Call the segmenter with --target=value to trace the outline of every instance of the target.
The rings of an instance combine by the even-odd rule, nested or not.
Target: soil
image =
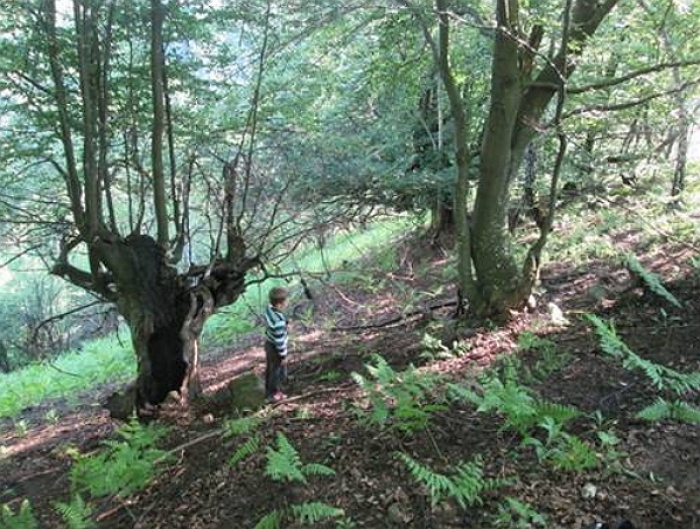
[[[219,435],[226,421],[240,415],[228,390],[231,381],[264,370],[264,354],[256,337],[205,354],[202,372],[207,396],[205,403],[185,410],[175,405],[162,411],[157,421],[171,427],[164,449],[172,451],[170,461],[147,489],[126,499],[112,497],[93,500],[99,528],[251,528],[267,513],[286,504],[319,500],[343,509],[351,522],[337,527],[477,528],[534,526],[520,520],[495,522],[506,497],[517,498],[546,518],[548,528],[585,528],[595,521],[629,520],[639,529],[700,528],[700,426],[672,422],[648,423],[636,419],[634,414],[660,394],[642,373],[627,370],[604,353],[584,314],[593,313],[614,323],[618,333],[638,355],[684,372],[700,370],[700,283],[692,270],[683,270],[687,249],[668,247],[643,261],[644,266],[658,274],[683,308],[675,308],[662,298],[635,285],[625,268],[600,261],[576,270],[558,263],[543,270],[536,309],[513,314],[507,323],[455,327],[452,319],[454,291],[438,287],[449,282],[447,257],[421,244],[408,244],[398,251],[397,269],[392,275],[364,268],[350,284],[315,284],[313,301],[300,302],[289,311],[298,316],[291,326],[294,344],[286,400],[255,412],[266,419],[259,429],[263,447],[282,432],[298,450],[303,462],[323,463],[336,471],[335,477],[313,476],[303,485],[275,483],[264,474],[266,458],[263,448],[233,467],[228,462],[243,440]],[[350,374],[362,372],[374,353],[380,354],[397,370],[412,364],[458,381],[470,380],[505,356],[518,359],[521,372],[532,374],[532,387],[546,400],[576,406],[585,414],[571,425],[576,435],[595,445],[597,431],[611,431],[618,437],[617,456],[610,455],[594,470],[574,472],[539,462],[533,449],[521,447],[522,438],[494,415],[480,413],[464,401],[432,413],[428,427],[407,432],[367,424],[366,400]],[[98,404],[114,388],[103,388],[70,402],[53,402],[25,411],[26,432],[5,423],[0,439],[0,501],[16,509],[22,499],[29,499],[42,528],[64,527],[53,502],[69,500],[71,459],[65,447],[91,452],[113,436],[119,424],[110,420]],[[483,504],[463,509],[450,500],[433,506],[425,488],[414,482],[396,453],[401,451],[436,470],[447,472],[459,463],[480,456],[487,476],[504,480],[500,487],[483,495]],[[441,338],[446,345],[462,340],[462,355],[441,359],[426,357],[425,334]],[[524,332],[551,341],[548,357],[542,349],[517,347]],[[47,410],[55,410],[56,420],[45,420]],[[698,394],[689,394],[687,400],[699,405]]]

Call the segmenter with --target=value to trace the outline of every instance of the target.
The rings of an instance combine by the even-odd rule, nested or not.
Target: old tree
[[[43,240],[43,257],[52,259],[51,272],[115,305],[129,326],[138,363],[138,378],[128,394],[129,407],[161,403],[171,390],[197,392],[197,341],[207,318],[219,308],[235,301],[246,288],[246,273],[265,264],[282,240],[289,237],[289,219],[281,219],[280,198],[285,186],[256,170],[253,161],[257,100],[268,40],[269,9],[239,14],[256,23],[247,25],[223,10],[214,11],[204,4],[133,0],[129,2],[30,0],[3,5],[3,12],[3,161],[7,170],[4,219],[14,221],[16,240],[26,246]],[[237,98],[237,111],[225,112],[227,98]],[[222,48],[214,51],[210,45],[216,33]],[[246,43],[234,53],[234,43]],[[283,236],[274,231],[285,225]]]

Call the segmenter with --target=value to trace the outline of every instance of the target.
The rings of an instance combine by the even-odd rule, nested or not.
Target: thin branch
[[[103,304],[105,301],[99,300],[90,303],[65,312],[51,317],[44,320],[35,327],[31,339],[32,342],[36,341],[39,331],[44,327],[56,321],[58,321],[77,313],[97,305]]]
[[[694,86],[700,85],[700,79],[687,82],[679,87],[669,90],[652,94],[641,98],[620,103],[612,104],[601,104],[593,105],[576,109],[563,114],[561,118],[563,120],[579,115],[594,112],[607,112],[624,110],[645,104],[657,99],[669,96],[685,91]]]
[[[593,90],[613,87],[639,77],[664,70],[678,68],[700,65],[700,59],[692,59],[694,60],[669,62],[660,63],[646,68],[641,69],[613,79],[609,79],[576,87],[568,88],[567,91],[570,94],[578,94]]]
[[[4,268],[16,260],[31,252],[32,251],[42,247],[44,244],[36,244],[26,249],[20,253],[15,255],[3,263],[0,264],[0,268]]]

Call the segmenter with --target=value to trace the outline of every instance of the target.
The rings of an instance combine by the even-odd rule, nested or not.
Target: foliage
[[[439,473],[422,464],[403,452],[395,454],[402,460],[415,480],[427,488],[433,505],[434,506],[449,498],[453,499],[464,509],[471,506],[483,504],[482,494],[504,485],[503,480],[485,478],[483,474],[483,465],[480,459],[465,463],[461,463],[448,475]]]
[[[512,428],[518,431],[521,435],[525,435],[533,428],[550,419],[561,425],[579,416],[580,412],[573,407],[551,402],[538,401],[534,396],[534,391],[522,385],[512,376],[507,376],[503,380],[493,373],[486,376],[478,393],[474,391],[455,384],[450,384],[448,390],[453,398],[468,400],[477,406],[477,411],[481,413],[496,412],[505,416],[504,428]]]
[[[313,524],[322,520],[339,517],[345,515],[343,510],[321,502],[310,502],[290,506],[293,515],[298,522],[304,524]]]
[[[700,424],[700,408],[694,406],[682,400],[676,400],[672,402],[667,401],[658,397],[655,403],[645,408],[636,414],[636,417],[651,422],[656,422],[669,419],[692,424]]]
[[[612,322],[607,323],[594,315],[586,315],[587,319],[592,323],[599,337],[602,350],[614,358],[622,360],[622,365],[627,369],[632,370],[637,369],[642,371],[659,390],[669,389],[678,394],[693,390],[700,389],[700,372],[682,373],[673,369],[642,358],[631,349],[617,333]]]
[[[286,481],[290,482],[297,481],[307,483],[307,477],[311,475],[334,475],[335,473],[332,469],[324,465],[316,463],[303,464],[298,453],[284,434],[278,433],[276,438],[277,444],[276,450],[272,447],[267,447],[267,457],[268,461],[265,470],[265,474],[275,481]]]
[[[510,529],[531,529],[536,526],[545,527],[547,526],[546,518],[532,507],[532,506],[513,497],[507,497],[503,503],[499,506],[499,512],[495,522],[496,527],[506,527]]]
[[[632,272],[640,277],[651,291],[660,296],[679,309],[683,307],[680,301],[664,287],[658,275],[651,272],[646,269],[633,254],[628,254],[626,257],[626,263],[628,267]]]
[[[0,514],[0,526],[3,529],[38,529],[39,527],[38,523],[35,518],[29,501],[25,499],[20,505],[17,512],[13,512],[9,505],[3,504]]]
[[[247,416],[228,420],[223,424],[224,432],[224,436],[227,437],[237,436],[253,432],[262,422],[261,418],[253,416]]]
[[[83,499],[79,494],[75,494],[72,498],[70,503],[55,502],[56,509],[60,514],[69,529],[89,529],[96,527],[96,523],[90,519],[94,509],[87,503]]]
[[[229,460],[229,464],[233,466],[237,465],[241,461],[251,455],[255,453],[259,450],[261,441],[261,436],[255,435],[244,442],[234,453]]]
[[[165,436],[168,430],[164,427],[151,425],[142,426],[135,420],[116,431],[121,440],[105,441],[106,449],[93,455],[84,456],[77,453],[75,464],[71,470],[71,483],[75,492],[87,492],[94,497],[113,495],[125,497],[144,488],[155,477],[157,464],[165,460],[167,453],[154,447],[158,440]]]
[[[454,356],[451,351],[450,348],[445,345],[440,338],[435,337],[427,332],[424,334],[420,344],[423,351],[420,356],[423,359],[430,361],[446,359],[452,358]]]
[[[368,423],[381,426],[391,425],[399,430],[407,433],[427,427],[431,414],[436,411],[444,409],[443,405],[429,403],[430,393],[441,379],[435,375],[419,371],[412,365],[402,372],[395,371],[382,356],[373,354],[370,362],[364,366],[370,376],[366,377],[355,372],[351,375],[368,397],[371,405],[371,413],[365,418]]]
[[[280,529],[280,524],[283,518],[283,513],[277,510],[273,510],[265,515],[265,516],[258,521],[254,527],[254,529]]]
[[[580,472],[597,467],[599,462],[595,452],[590,446],[578,437],[563,430],[563,426],[551,417],[547,417],[538,425],[547,432],[545,441],[532,437],[527,437],[523,440],[522,446],[533,446],[540,462],[549,462],[556,468],[564,470]]]
[[[317,463],[302,463],[300,455],[285,435],[279,432],[276,438],[276,449],[268,445],[267,450],[267,464],[264,473],[274,481],[283,482],[297,482],[306,484],[309,476],[335,476],[335,471],[327,466]],[[289,505],[287,509],[275,509],[259,520],[255,527],[261,529],[276,529],[280,527],[283,520],[290,516],[299,523],[306,524],[312,524],[322,520],[344,516],[343,510],[319,501],[312,501]]]
[[[0,417],[13,417],[29,406],[36,405],[48,399],[60,397],[68,397],[107,382],[112,383],[126,381],[133,378],[134,368],[133,353],[127,344],[128,336],[123,343],[117,336],[92,340],[84,346],[82,350],[65,354],[51,361],[33,364],[7,374],[0,374],[0,385],[5,389],[0,394]]]

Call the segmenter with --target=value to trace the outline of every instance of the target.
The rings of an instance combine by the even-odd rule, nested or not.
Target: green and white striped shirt
[[[287,321],[283,313],[278,311],[270,305],[265,310],[266,331],[265,334],[267,341],[274,345],[280,357],[285,358],[288,352],[287,348],[288,338]]]

